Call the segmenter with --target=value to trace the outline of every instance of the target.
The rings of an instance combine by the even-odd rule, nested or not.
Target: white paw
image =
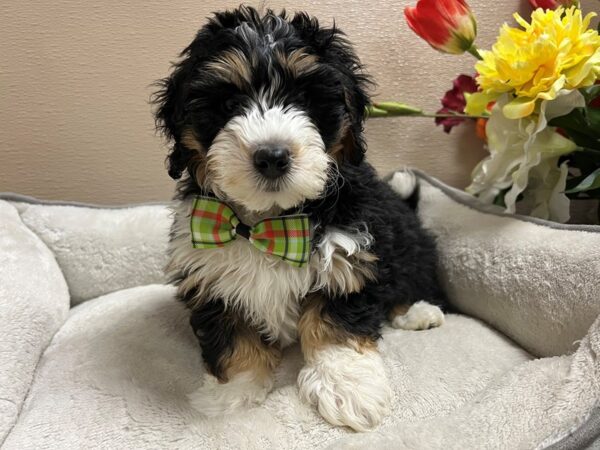
[[[193,408],[200,412],[205,416],[212,417],[229,413],[242,407],[260,403],[264,401],[269,391],[272,389],[273,383],[272,379],[259,379],[256,375],[249,372],[243,372],[234,376],[227,383],[220,383],[217,378],[207,373],[205,374],[202,386],[192,393],[187,396]]]
[[[430,304],[425,301],[419,301],[412,305],[406,314],[396,316],[392,321],[392,327],[407,330],[423,330],[440,326],[444,323],[444,315],[441,309],[437,306]]]
[[[417,181],[416,177],[414,173],[408,170],[400,171],[393,174],[392,178],[389,180],[389,184],[394,190],[403,199],[408,199],[413,193],[417,185]]]
[[[376,351],[368,351],[362,354],[348,347],[336,346],[330,346],[317,353],[313,361],[301,370],[298,379],[300,396],[305,401],[317,406],[319,413],[329,422],[334,425],[346,425],[358,431],[365,431],[378,425],[385,416],[389,414],[392,392],[389,386],[381,356]]]

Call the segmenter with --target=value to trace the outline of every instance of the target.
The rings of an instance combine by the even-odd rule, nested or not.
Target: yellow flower
[[[507,118],[515,119],[525,117],[533,113],[539,100],[553,100],[562,89],[572,90],[592,85],[600,75],[600,37],[597,31],[589,28],[590,21],[596,14],[590,13],[583,18],[581,10],[575,7],[565,9],[561,7],[555,10],[534,10],[530,24],[518,14],[513,15],[522,28],[513,28],[505,24],[501,29],[499,38],[491,51],[480,51],[483,60],[478,62],[475,67],[479,74],[477,80],[483,92],[469,96],[466,112],[473,114],[479,112],[483,105],[505,93],[513,94],[514,98],[504,107],[503,112]]]

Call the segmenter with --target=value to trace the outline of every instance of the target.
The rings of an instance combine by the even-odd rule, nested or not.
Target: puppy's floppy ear
[[[369,86],[373,84],[370,78],[363,72],[363,68],[350,43],[341,32],[333,27],[334,38],[330,47],[330,57],[335,63],[337,69],[341,76],[341,82],[343,87],[346,112],[346,128],[341,142],[342,146],[342,153],[344,160],[356,165],[360,164],[364,158],[366,150],[366,143],[364,137],[364,122],[366,115],[366,107],[371,102],[367,91]]]
[[[359,83],[352,81],[350,89],[345,91],[346,107],[348,117],[346,129],[343,130],[344,134],[341,141],[342,148],[341,149],[343,159],[355,165],[359,164],[363,161],[366,150],[366,145],[364,137],[364,131],[365,109],[368,103],[368,97]]]
[[[186,115],[184,110],[185,100],[187,63],[178,64],[170,76],[157,82],[159,89],[153,96],[152,101],[157,107],[155,114],[156,126],[173,145],[167,157],[168,165],[168,173],[172,178],[177,179],[181,177],[183,171],[187,168],[188,164],[194,153],[191,149],[186,148],[181,142],[182,134],[185,125]]]

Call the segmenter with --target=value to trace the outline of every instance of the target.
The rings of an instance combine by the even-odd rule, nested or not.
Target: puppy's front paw
[[[346,425],[358,431],[365,431],[378,425],[389,412],[392,394],[385,372],[381,356],[375,351],[367,351],[363,353],[359,353],[352,348],[332,345],[316,353],[315,358],[301,370],[298,379],[300,395],[303,400],[315,405],[322,416],[333,425]]]
[[[407,330],[424,330],[435,327],[441,326],[444,322],[444,314],[440,308],[425,301],[420,301],[413,304],[409,309],[405,315],[398,315],[392,319],[392,326],[395,328]]]
[[[273,382],[271,378],[266,379],[258,377],[254,374],[250,372],[242,372],[232,377],[227,383],[220,383],[217,378],[207,373],[204,377],[202,386],[187,396],[192,406],[192,407],[204,415],[210,417],[226,414],[245,406],[262,403],[273,386]]]

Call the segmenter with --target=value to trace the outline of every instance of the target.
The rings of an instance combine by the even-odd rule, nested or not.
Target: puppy
[[[369,80],[348,41],[339,29],[323,26],[303,12],[290,17],[269,10],[262,14],[246,6],[235,10],[215,14],[183,51],[170,76],[161,81],[155,99],[157,124],[173,145],[168,158],[169,176],[179,179],[171,234],[169,275],[178,288],[178,296],[191,310],[191,324],[200,344],[207,372],[199,389],[189,396],[193,406],[206,415],[220,414],[263,401],[273,385],[273,371],[281,358],[281,349],[299,340],[306,363],[298,377],[300,397],[315,406],[328,422],[364,431],[378,424],[389,411],[391,392],[377,344],[383,322],[388,318],[394,327],[411,330],[442,325],[444,296],[436,277],[436,252],[433,239],[422,229],[414,209],[418,195],[414,176],[397,174],[388,186],[364,160],[363,126]]]

